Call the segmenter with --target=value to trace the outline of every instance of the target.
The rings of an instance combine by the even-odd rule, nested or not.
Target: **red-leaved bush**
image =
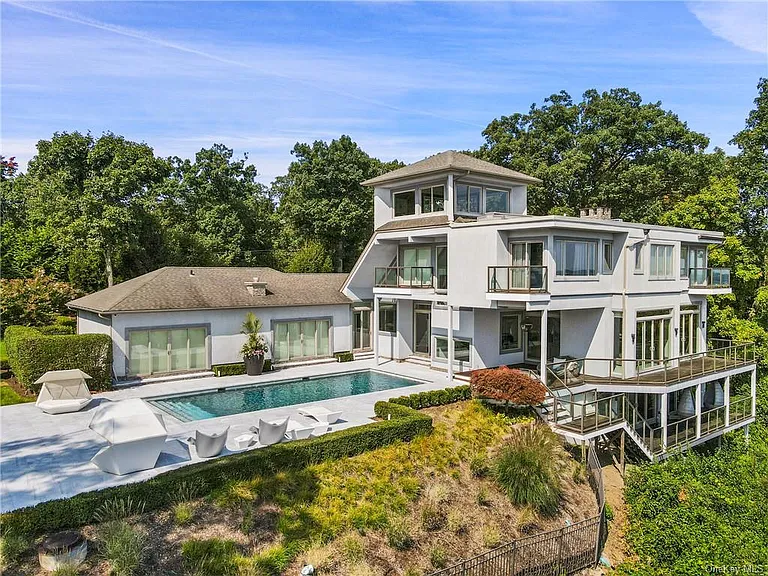
[[[477,370],[471,373],[470,384],[473,397],[509,402],[518,405],[537,405],[544,401],[546,391],[542,383],[521,370],[513,369],[505,366],[492,369]]]

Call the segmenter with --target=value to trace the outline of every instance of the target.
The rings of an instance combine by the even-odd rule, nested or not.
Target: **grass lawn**
[[[558,511],[550,517],[539,516],[532,508],[515,507],[490,474],[492,461],[515,426],[528,425],[530,416],[512,418],[492,412],[474,400],[423,411],[434,417],[435,433],[350,458],[316,464],[298,472],[248,478],[233,483],[203,499],[192,496],[203,487],[190,486],[177,496],[179,503],[171,509],[134,516],[128,525],[146,546],[141,572],[145,574],[189,574],[270,576],[298,574],[305,562],[313,564],[321,574],[372,575],[420,575],[482,552],[517,537],[559,527],[595,515],[596,501],[577,463],[569,458],[562,474],[563,495]],[[104,547],[104,525],[84,527],[84,534],[99,547]],[[106,574],[104,559],[93,553],[83,574]],[[35,559],[30,554],[27,564],[32,569]]]
[[[19,395],[15,390],[4,382],[0,384],[0,406],[5,406],[28,402],[34,402],[36,398],[32,396],[28,397]]]

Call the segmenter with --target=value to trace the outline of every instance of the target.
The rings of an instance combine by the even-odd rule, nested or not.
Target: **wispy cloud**
[[[690,2],[687,6],[700,22],[715,35],[743,49],[768,55],[768,3],[764,1],[745,2],[731,1],[724,2]]]

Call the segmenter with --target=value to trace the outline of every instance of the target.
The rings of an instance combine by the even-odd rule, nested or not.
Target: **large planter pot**
[[[249,356],[244,358],[245,366],[247,375],[253,376],[262,374],[264,363],[264,356],[262,353],[261,355]]]

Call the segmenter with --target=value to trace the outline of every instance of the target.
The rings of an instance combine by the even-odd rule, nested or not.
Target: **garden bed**
[[[576,461],[568,460],[561,477],[563,493],[557,512],[546,518],[530,508],[515,506],[490,475],[491,461],[516,426],[528,426],[531,416],[506,416],[492,412],[473,400],[422,410],[434,418],[434,433],[354,456],[315,464],[302,469],[233,481],[203,499],[189,498],[190,494],[179,494],[177,506],[134,516],[127,522],[142,535],[146,555],[138,574],[228,574],[259,575],[298,574],[304,562],[315,564],[321,574],[423,574],[518,537],[557,528],[596,515],[595,498]],[[82,573],[94,576],[109,573],[109,564],[96,552],[90,555]],[[7,574],[38,574],[33,556],[24,556],[19,567],[9,570]],[[102,525],[84,527],[83,531],[100,548]]]

